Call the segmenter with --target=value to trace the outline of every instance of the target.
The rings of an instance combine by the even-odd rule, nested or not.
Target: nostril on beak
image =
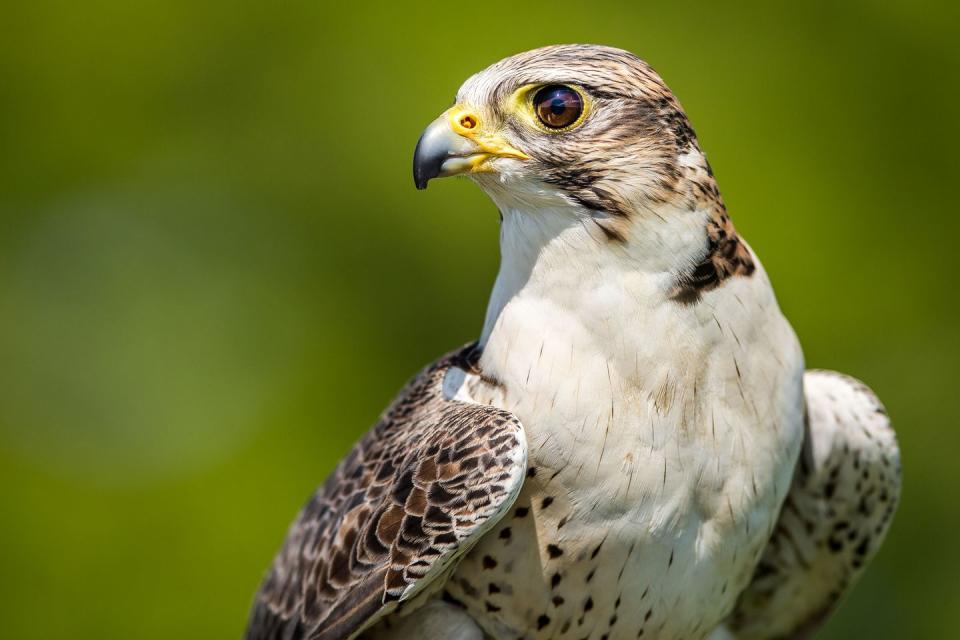
[[[450,126],[457,134],[461,135],[468,136],[478,128],[480,123],[480,118],[473,112],[468,110],[464,110],[450,114]]]

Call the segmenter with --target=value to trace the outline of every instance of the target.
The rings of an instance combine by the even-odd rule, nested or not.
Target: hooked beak
[[[414,181],[417,189],[425,189],[430,179],[460,174],[492,171],[488,161],[492,158],[502,158],[529,159],[527,155],[513,148],[497,136],[483,133],[479,118],[474,112],[456,106],[443,114],[427,127],[417,143],[413,164]]]

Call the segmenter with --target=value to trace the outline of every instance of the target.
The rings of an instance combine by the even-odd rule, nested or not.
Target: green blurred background
[[[416,193],[410,175],[411,152],[421,129],[444,109],[465,77],[507,54],[555,42],[597,42],[629,48],[651,62],[679,95],[696,127],[738,226],[760,253],[813,366],[835,368],[865,379],[884,399],[900,433],[906,481],[902,506],[884,550],[823,638],[954,638],[960,623],[960,559],[957,554],[960,434],[957,242],[958,129],[960,10],[956,2],[669,3],[578,2],[410,5],[396,3],[244,2],[167,0],[13,1],[0,9],[0,636],[7,638],[238,638],[252,594],[296,509],[409,376],[432,358],[477,336],[497,263],[497,215],[491,203],[468,181],[445,181]]]

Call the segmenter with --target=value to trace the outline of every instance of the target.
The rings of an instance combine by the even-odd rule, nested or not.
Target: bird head
[[[533,50],[504,59],[468,79],[459,90],[455,104],[429,125],[419,140],[414,159],[415,186],[424,189],[430,179],[463,174],[475,180],[502,209],[545,210],[568,204],[592,215],[609,238],[623,237],[625,220],[652,215],[664,204],[686,208],[722,206],[711,174],[679,102],[652,68],[629,52],[609,47],[588,45],[560,45]]]

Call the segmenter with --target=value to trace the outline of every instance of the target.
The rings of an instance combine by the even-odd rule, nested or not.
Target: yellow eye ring
[[[517,93],[518,102],[523,106],[523,111],[534,127],[542,132],[552,134],[565,133],[579,126],[584,121],[592,106],[590,95],[578,87],[565,84],[546,83],[522,87]]]

